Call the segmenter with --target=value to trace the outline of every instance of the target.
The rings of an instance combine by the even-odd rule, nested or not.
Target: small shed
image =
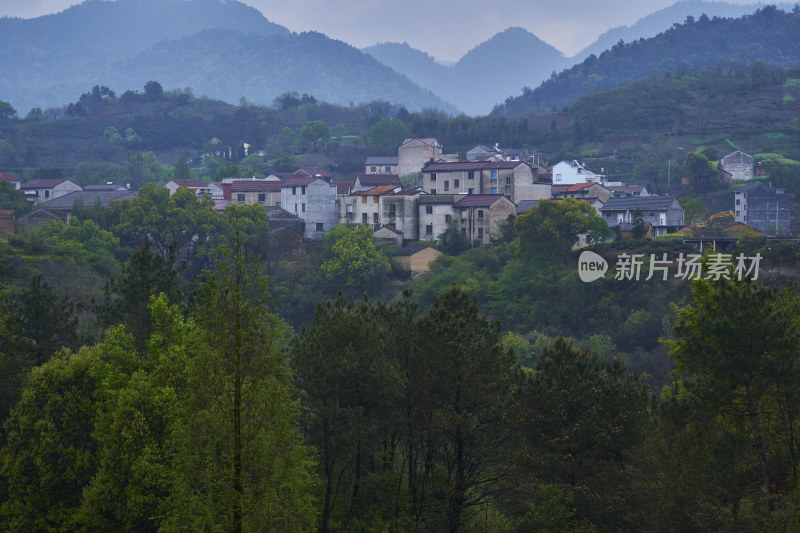
[[[41,209],[36,209],[19,219],[20,223],[33,228],[41,228],[46,223],[53,220],[63,222],[65,220],[55,214],[40,208]]]
[[[398,230],[394,226],[385,225],[374,231],[373,236],[375,240],[385,243],[398,246],[402,245],[403,237],[403,232]]]
[[[430,246],[418,244],[410,244],[393,253],[393,259],[402,269],[413,273],[418,272],[425,272],[429,270],[430,263],[442,254],[442,252]]]

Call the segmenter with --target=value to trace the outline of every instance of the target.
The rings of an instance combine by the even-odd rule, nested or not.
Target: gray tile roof
[[[619,210],[633,210],[637,209],[646,210],[664,210],[670,208],[674,202],[678,202],[675,197],[657,196],[651,197],[611,197],[602,208],[603,212]]]
[[[366,158],[366,165],[398,165],[398,157],[382,156],[372,156]]]
[[[488,207],[505,198],[503,195],[495,194],[472,194],[464,196],[454,204],[454,207]]]
[[[82,201],[84,207],[92,207],[98,199],[102,207],[107,208],[110,201],[117,201],[135,198],[138,195],[132,191],[118,191],[101,190],[97,191],[75,191],[59,197],[40,203],[39,207],[57,210],[72,210],[76,201]]]

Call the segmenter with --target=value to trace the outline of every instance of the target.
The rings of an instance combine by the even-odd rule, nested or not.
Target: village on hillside
[[[602,169],[591,170],[577,160],[561,161],[549,167],[539,166],[529,150],[477,145],[462,157],[447,153],[435,137],[406,138],[398,148],[396,157],[366,157],[364,172],[351,179],[336,178],[322,168],[302,167],[292,173],[273,173],[263,178],[228,178],[208,184],[196,179],[173,179],[164,185],[173,195],[181,186],[212,198],[217,211],[236,204],[261,204],[267,212],[271,234],[286,241],[319,240],[338,224],[362,224],[373,228],[375,239],[402,248],[395,254],[399,262],[435,243],[451,224],[474,245],[487,245],[499,239],[501,226],[544,200],[557,201],[570,197],[589,204],[618,238],[682,234],[686,242],[723,244],[735,241],[743,230],[777,238],[789,235],[794,195],[758,182],[747,183],[763,172],[751,156],[738,150],[721,158],[717,165],[724,185],[733,186],[733,203],[704,221],[687,220],[677,196],[652,194],[645,185],[608,181]],[[36,228],[51,220],[68,221],[74,208],[98,204],[110,209],[114,202],[134,198],[138,193],[121,184],[90,185],[83,188],[67,179],[36,179],[25,182],[4,172],[0,178],[22,192],[37,208],[15,221],[13,211],[0,211],[0,232],[13,233],[15,223]],[[435,253],[420,254],[432,259]]]

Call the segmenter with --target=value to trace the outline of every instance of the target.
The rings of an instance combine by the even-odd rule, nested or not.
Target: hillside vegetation
[[[795,37],[800,31],[800,9],[787,13],[768,5],[753,14],[736,19],[712,18],[702,16],[696,20],[692,17],[651,39],[643,39],[630,43],[619,42],[610,49],[597,56],[592,55],[581,63],[553,76],[534,90],[525,90],[521,96],[510,98],[495,108],[494,114],[505,116],[535,112],[541,114],[552,112],[572,103],[582,96],[601,90],[616,87],[644,78],[653,73],[660,74],[693,69],[701,69],[729,63],[750,63],[761,61],[767,65],[788,68],[800,64],[800,43]]]

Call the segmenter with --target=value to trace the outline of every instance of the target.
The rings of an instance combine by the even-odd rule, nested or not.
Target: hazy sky
[[[260,10],[266,18],[296,32],[315,30],[360,48],[380,42],[405,42],[441,60],[454,61],[478,44],[510,26],[521,26],[569,56],[593,42],[605,31],[613,27],[631,25],[648,14],[674,4],[677,0],[497,0],[490,2],[483,0],[242,0],[247,4]],[[0,16],[29,18],[60,11],[80,2],[73,0],[0,0]],[[750,4],[755,0],[727,0],[727,3]]]

